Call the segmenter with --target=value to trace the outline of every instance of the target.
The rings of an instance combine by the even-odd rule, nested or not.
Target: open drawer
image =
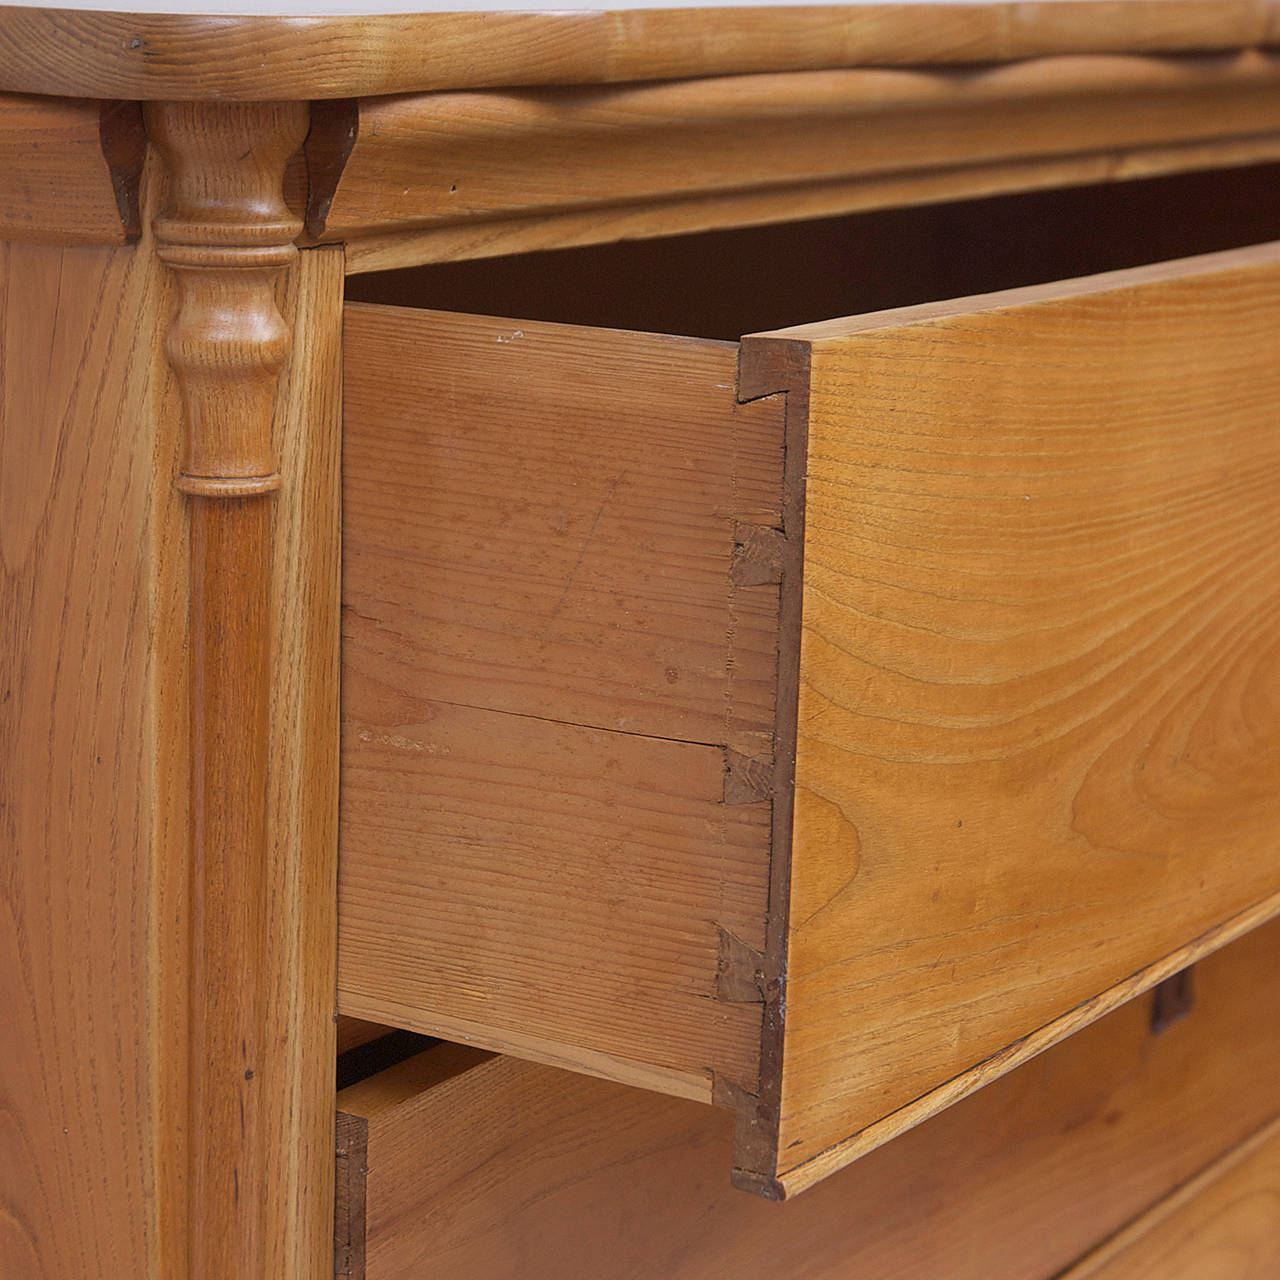
[[[774,1197],[803,1188],[1280,910],[1280,245],[1267,245],[1057,284],[753,335],[736,344],[357,304],[346,312],[344,488],[344,683],[339,987],[342,1012],[731,1107],[737,1113],[735,1181]]]

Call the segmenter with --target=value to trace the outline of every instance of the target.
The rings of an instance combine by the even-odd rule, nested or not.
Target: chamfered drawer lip
[[[1275,536],[1274,337],[1280,330],[1280,246],[1264,245],[1059,283],[747,336],[738,344],[356,304],[347,306],[346,695],[340,995],[343,1011],[729,1106],[739,1115],[735,1180],[769,1196],[796,1192],[1278,911],[1280,885],[1269,835],[1279,803],[1267,548]],[[745,618],[740,705],[713,668],[716,626]],[[481,522],[515,492],[511,545],[496,552],[462,520],[461,478]],[[560,494],[567,503],[568,560],[530,534]],[[641,600],[658,621],[609,647],[607,594],[623,617]],[[677,697],[661,687],[662,653],[679,651],[704,682]],[[528,617],[496,622],[485,582],[510,593]],[[454,542],[408,511],[458,512]],[[661,530],[644,503],[674,493]],[[433,571],[457,610],[427,599]],[[625,551],[626,539],[657,546],[650,563]],[[718,696],[730,699],[723,731],[711,722]],[[720,845],[690,835],[721,822]]]

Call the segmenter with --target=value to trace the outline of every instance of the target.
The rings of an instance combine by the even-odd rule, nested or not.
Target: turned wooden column
[[[169,204],[153,226],[158,256],[175,277],[179,302],[165,348],[180,385],[185,419],[185,449],[177,484],[189,504],[190,854],[190,1051],[186,1186],[188,1261],[191,1280],[256,1280],[261,1274],[273,1130],[264,1117],[283,1075],[279,1060],[286,1037],[267,1026],[275,922],[265,918],[274,867],[268,823],[271,730],[273,505],[281,480],[272,438],[279,377],[290,353],[291,333],[277,303],[285,277],[298,258],[294,242],[302,227],[282,198],[284,169],[306,136],[307,104],[160,103],[146,107],[146,129],[169,169]]]

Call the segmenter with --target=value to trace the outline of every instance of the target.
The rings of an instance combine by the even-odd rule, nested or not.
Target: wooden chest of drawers
[[[1271,3],[1060,3],[911,6],[211,19],[0,8],[0,617],[5,1046],[0,1077],[10,1177],[1,1180],[0,1277],[315,1278],[337,1267],[350,1276],[491,1275],[690,1276],[792,1266],[798,1280],[861,1264],[869,1277],[1160,1273],[1270,1275],[1277,1245],[1267,1217],[1225,1209],[1274,1187],[1276,1093],[1268,1000],[1280,890],[1280,650],[1277,627],[1280,68]],[[1157,1036],[1141,993],[1203,961],[1192,1016]],[[335,1013],[369,1065],[341,1094],[335,1173]],[[946,1182],[970,1179],[968,1227],[931,1209]],[[564,1221],[606,1207],[598,1233],[570,1241]],[[406,1032],[447,1040],[387,1066]],[[1055,1223],[1055,1201],[1092,1206]]]

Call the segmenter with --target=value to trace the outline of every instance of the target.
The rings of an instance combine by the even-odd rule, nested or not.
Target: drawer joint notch
[[[718,1000],[735,1003],[763,1003],[776,996],[779,984],[776,973],[772,973],[765,955],[722,926],[718,926],[719,948],[715,989]]]

